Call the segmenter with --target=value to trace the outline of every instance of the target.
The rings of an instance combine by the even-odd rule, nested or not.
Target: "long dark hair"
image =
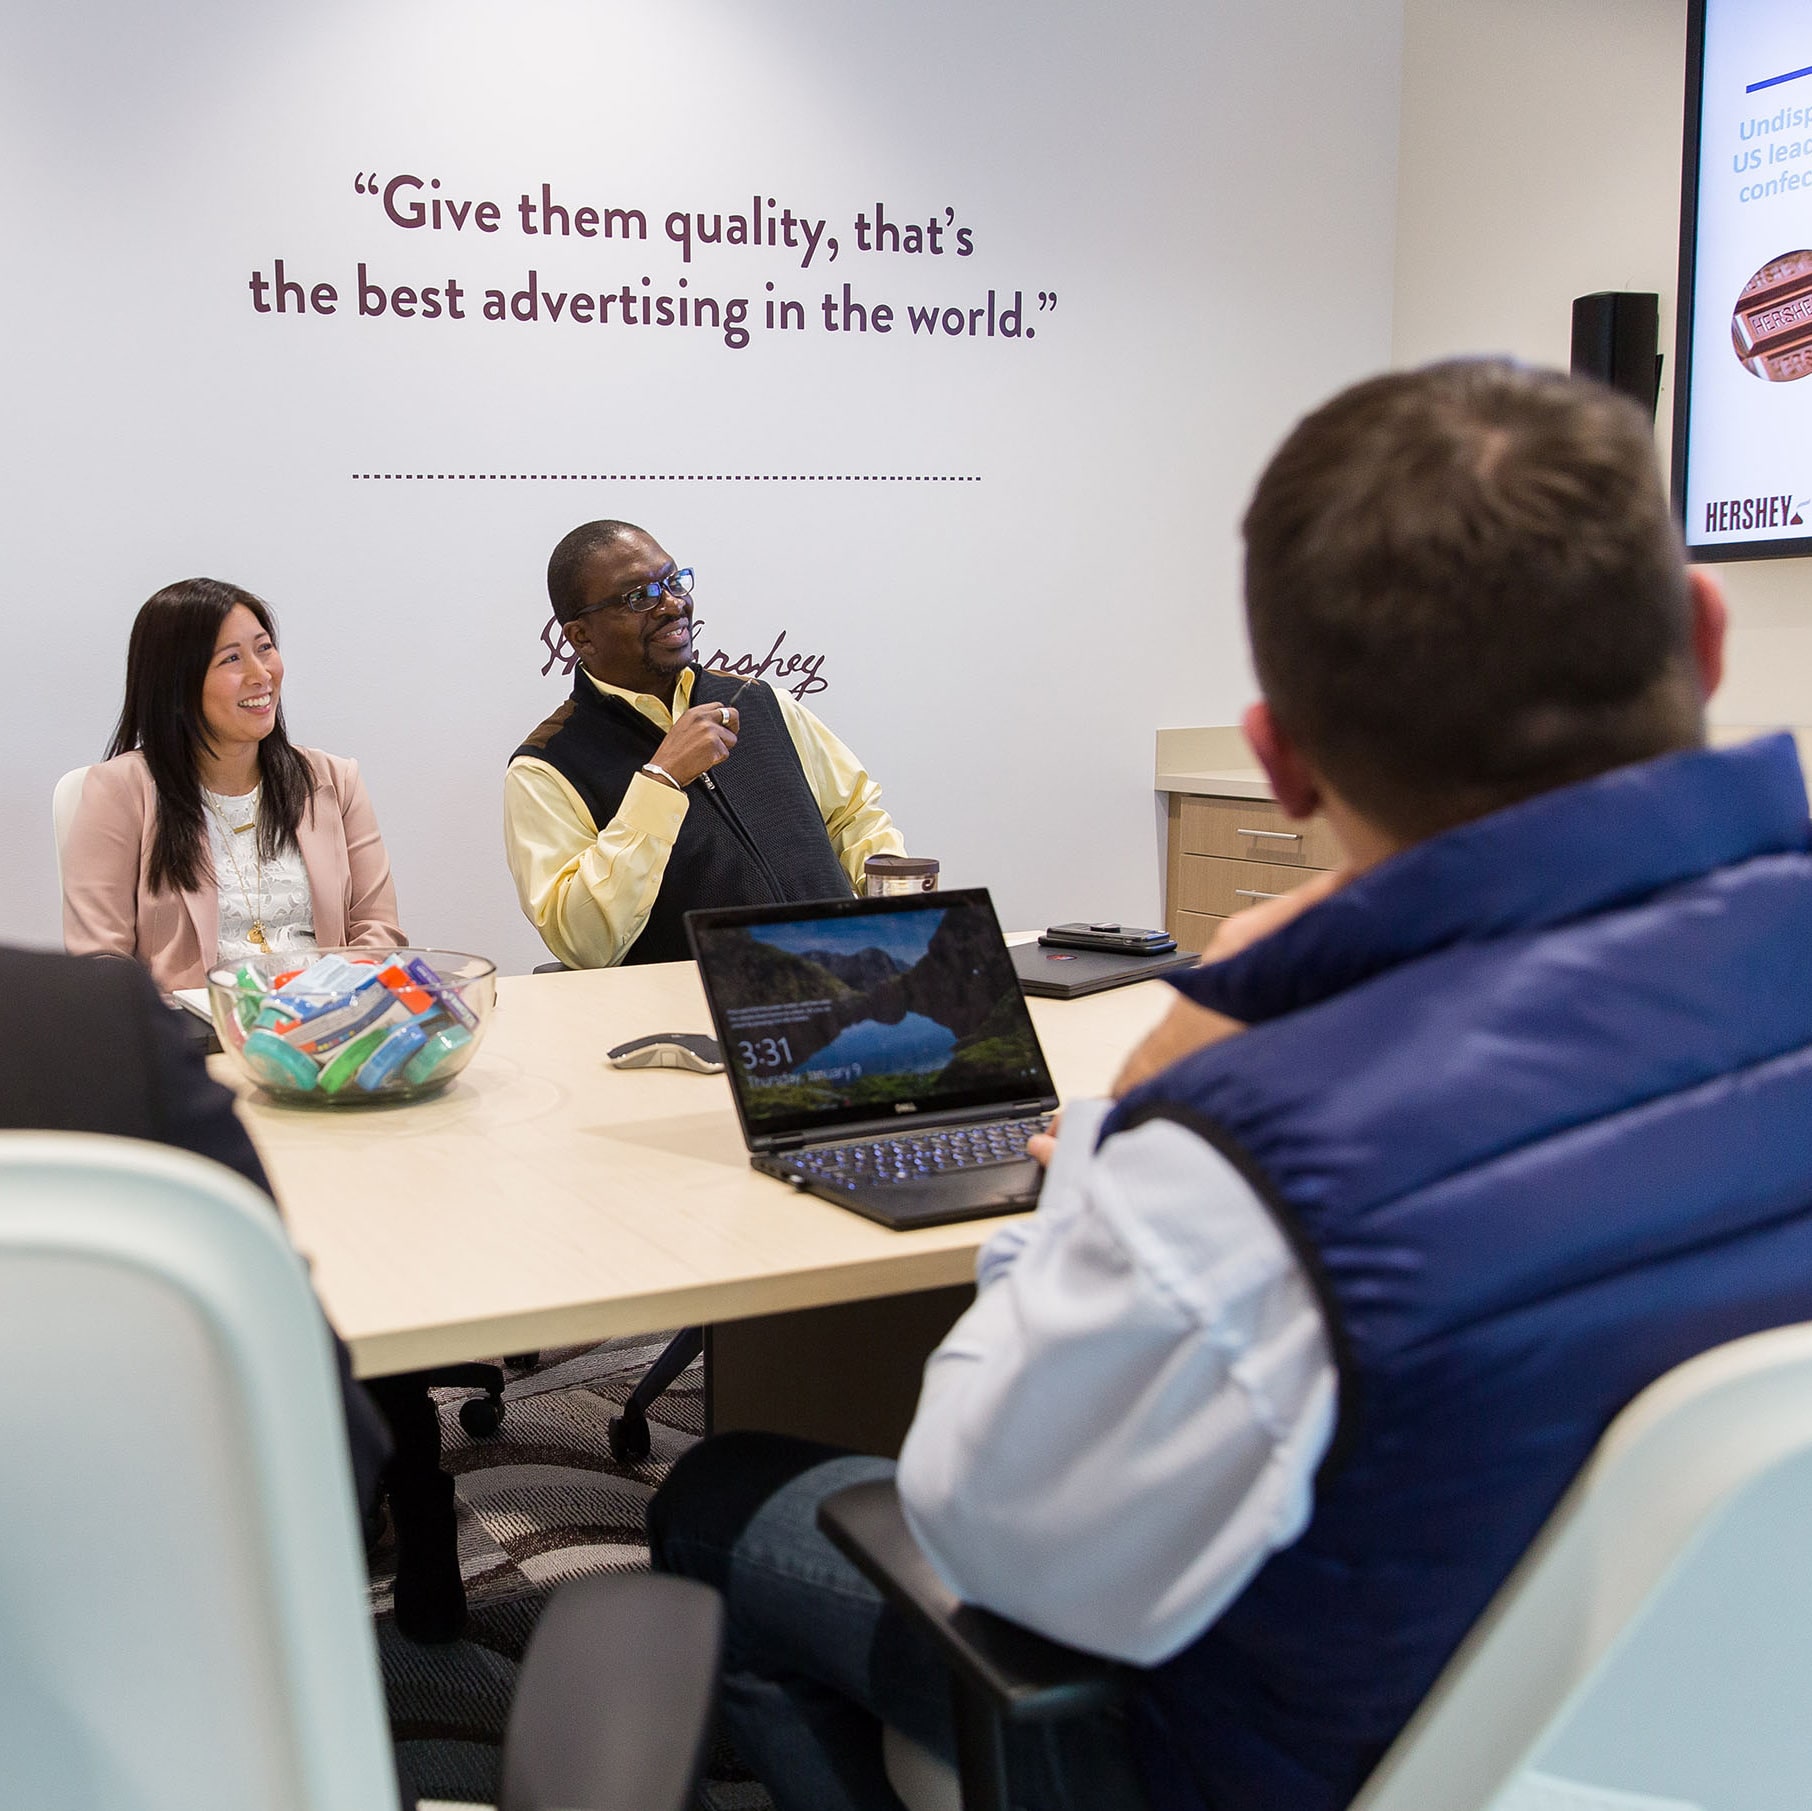
[[[149,598],[137,613],[130,636],[123,708],[106,757],[141,750],[157,792],[156,821],[149,868],[151,890],[194,891],[211,877],[198,760],[199,751],[211,748],[202,707],[203,689],[222,623],[235,607],[244,606],[275,642],[275,623],[265,602],[235,585],[200,577],[169,585]],[[294,845],[304,809],[312,811],[313,773],[288,739],[279,700],[272,729],[258,747],[261,778],[258,844],[267,859]]]

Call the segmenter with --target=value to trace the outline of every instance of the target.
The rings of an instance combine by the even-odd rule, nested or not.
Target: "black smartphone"
[[[1166,953],[1176,948],[1175,938],[1164,931],[1127,926],[1112,921],[1062,923],[1051,926],[1038,938],[1041,945],[1069,948],[1104,950],[1126,953],[1151,954]]]

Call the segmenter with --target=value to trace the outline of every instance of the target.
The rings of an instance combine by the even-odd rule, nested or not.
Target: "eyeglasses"
[[[639,586],[619,596],[588,607],[576,613],[575,619],[602,609],[616,608],[632,614],[642,614],[653,608],[663,596],[684,597],[692,592],[694,580],[693,569],[683,568]]]

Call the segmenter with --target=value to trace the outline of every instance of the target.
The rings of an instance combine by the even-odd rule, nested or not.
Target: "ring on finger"
[[[731,715],[728,706],[719,704],[720,724],[726,729],[730,727]]]

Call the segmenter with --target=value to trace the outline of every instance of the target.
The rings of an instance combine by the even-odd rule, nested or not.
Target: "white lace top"
[[[291,847],[263,860],[261,877],[256,830],[259,791],[233,798],[201,789],[211,857],[218,884],[218,958],[224,962],[260,952],[248,934],[255,919],[261,923],[269,950],[310,950],[316,947],[311,886],[299,849]]]

